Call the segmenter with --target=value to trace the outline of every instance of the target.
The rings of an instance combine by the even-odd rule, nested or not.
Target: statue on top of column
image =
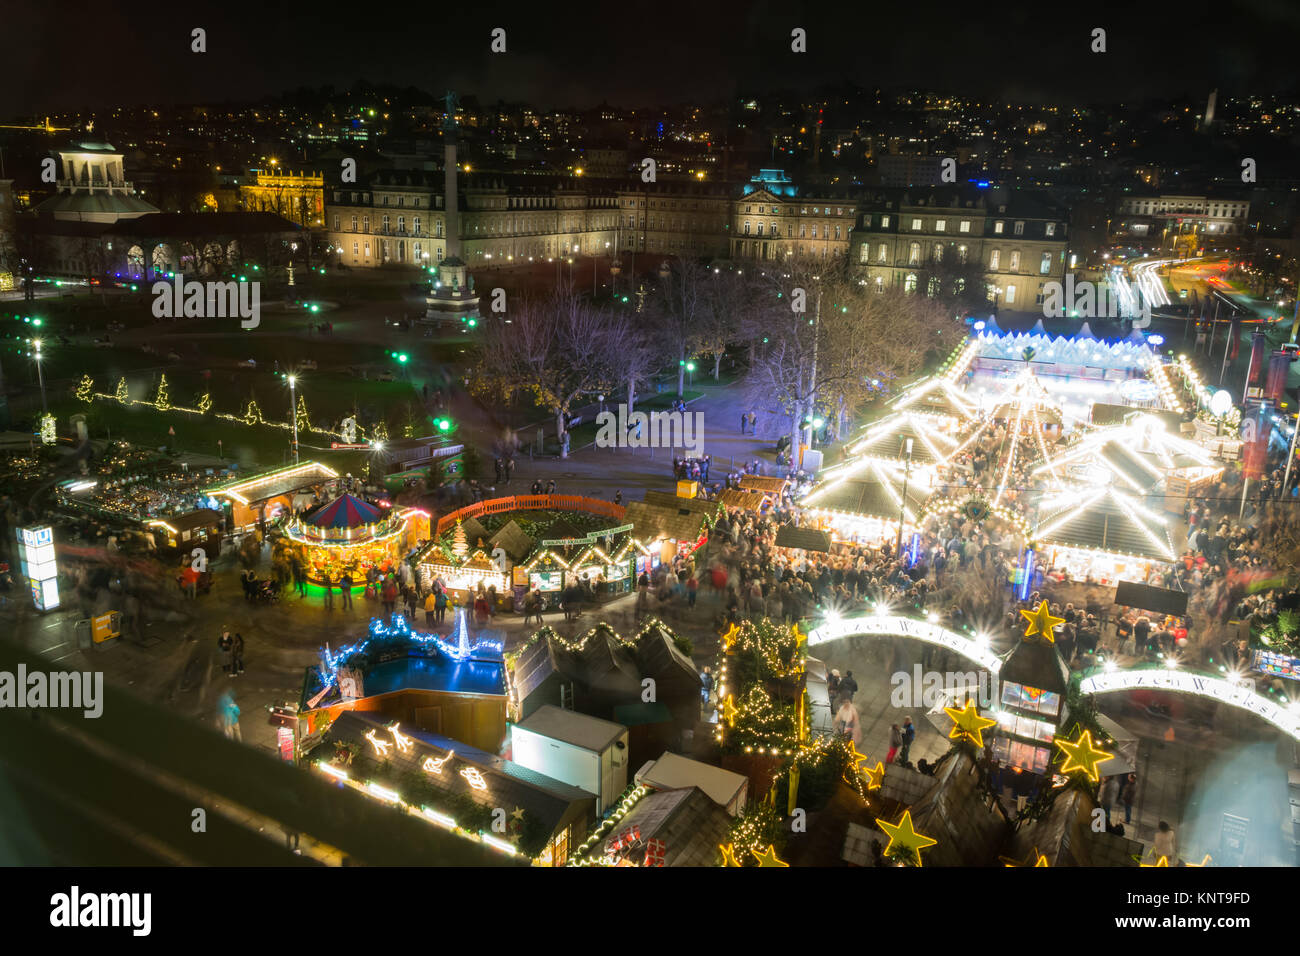
[[[454,129],[456,126],[456,115],[459,105],[459,100],[457,94],[453,91],[447,90],[444,96],[444,129]]]

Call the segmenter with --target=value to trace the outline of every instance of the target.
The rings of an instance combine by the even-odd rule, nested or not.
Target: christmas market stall
[[[327,466],[317,462],[305,462],[218,485],[208,489],[207,494],[226,510],[228,533],[237,533],[263,527],[279,516],[293,513],[295,494],[307,490],[322,489],[339,475]]]
[[[283,539],[301,562],[313,584],[320,584],[327,573],[335,585],[345,572],[350,574],[355,587],[364,587],[368,570],[373,567],[384,573],[395,570],[401,561],[429,537],[429,517],[426,512],[411,508],[381,508],[349,494],[345,494],[307,513],[289,517],[278,530]]]
[[[482,844],[515,861],[538,866],[561,866],[586,838],[595,819],[594,795],[520,766],[485,749],[469,745],[458,738],[424,730],[382,714],[351,712],[340,714],[303,758],[306,764],[323,777],[465,838]]]
[[[221,549],[221,536],[222,516],[218,510],[204,508],[163,519],[152,519],[145,523],[153,530],[157,551],[165,550],[189,556],[194,548],[202,548],[207,559],[211,560],[219,556]]]
[[[424,583],[440,579],[453,595],[462,599],[480,587],[494,588],[503,608],[520,604],[528,590],[537,590],[553,598],[570,585],[587,585],[597,597],[627,592],[650,555],[659,553],[635,538],[633,525],[622,520],[622,507],[613,519],[606,510],[588,510],[588,506],[606,506],[610,503],[570,496],[535,496],[492,500],[439,519],[438,527],[445,530],[415,557]],[[465,513],[480,510],[480,517]]]
[[[1168,528],[1168,518],[1151,510],[1138,497],[1124,493],[1111,484],[1075,485],[1044,495],[1036,510],[1038,519],[1029,536],[1038,546],[1038,567],[1065,573],[1073,580],[1094,582],[1110,586],[1122,581],[1144,582],[1153,566],[1162,569],[1176,557]]]
[[[636,574],[649,571],[679,554],[688,556],[705,543],[709,532],[725,509],[719,502],[696,498],[690,499],[664,495],[662,499],[652,500],[648,491],[646,501],[628,503],[626,511],[626,521],[631,524],[633,536],[648,553],[637,556]]]

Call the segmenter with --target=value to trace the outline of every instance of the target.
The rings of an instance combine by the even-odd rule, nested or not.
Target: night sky
[[[1017,100],[1092,103],[1187,94],[1199,100],[1214,86],[1226,93],[1296,91],[1295,45],[1300,36],[1300,2],[1268,0],[1243,4],[933,3],[772,2],[738,3],[456,3],[334,6],[312,2],[131,7],[75,0],[5,9],[0,20],[8,79],[0,87],[0,115],[38,115],[64,109],[242,100],[305,86],[350,87],[357,79],[440,90],[451,87],[490,103],[499,97],[550,107],[589,106],[604,100],[629,105],[722,100],[736,94],[849,82],[869,87],[924,87]],[[489,33],[497,25],[506,29],[509,49],[503,56],[488,53]],[[798,25],[809,31],[809,53],[790,53],[790,30]],[[208,30],[208,54],[190,54],[190,30],[197,25]],[[1092,27],[1107,28],[1109,53],[1088,52]]]

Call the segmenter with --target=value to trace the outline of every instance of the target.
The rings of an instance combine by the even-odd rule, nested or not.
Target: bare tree
[[[698,329],[697,343],[699,351],[712,357],[714,366],[713,375],[715,382],[720,378],[720,364],[728,346],[740,341],[746,318],[755,303],[757,290],[754,282],[735,270],[718,268],[708,277],[705,286],[705,310]]]
[[[562,457],[566,456],[564,439],[570,414],[580,397],[609,388],[615,380],[615,357],[622,346],[609,312],[571,294],[560,293],[541,303],[527,301],[509,313],[509,322],[495,319],[485,324],[476,352],[476,377],[480,391],[504,398],[521,390],[531,392],[539,403],[554,415]]]
[[[701,322],[707,311],[704,286],[709,276],[708,271],[696,260],[679,258],[666,265],[667,275],[660,282],[647,305],[647,311],[652,318],[657,329],[661,331],[678,365],[677,396],[684,395],[685,369],[686,361],[693,355],[699,344]]]
[[[650,329],[636,315],[621,311],[609,312],[609,333],[618,344],[611,357],[611,371],[618,384],[626,387],[627,393],[626,405],[629,413],[634,409],[637,389],[641,386],[649,383],[656,370],[662,367],[666,358],[665,342],[655,337]]]
[[[836,428],[874,395],[890,390],[923,369],[926,359],[953,347],[961,333],[961,325],[953,318],[949,307],[923,295],[908,295],[899,290],[880,292],[868,289],[839,270],[816,263],[794,263],[783,273],[770,273],[755,278],[759,297],[751,310],[745,333],[755,343],[752,363],[746,379],[746,392],[752,404],[788,421],[792,446],[798,448],[801,431],[819,415],[830,420]]]

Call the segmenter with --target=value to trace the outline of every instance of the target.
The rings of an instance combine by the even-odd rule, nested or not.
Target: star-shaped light
[[[1162,855],[1156,863],[1140,863],[1140,867],[1168,868],[1169,864],[1168,857]]]
[[[1017,860],[1007,857],[999,857],[1006,867],[1050,867],[1045,855],[1040,852],[1035,845],[1032,851],[1024,860]]]
[[[724,654],[729,652],[736,641],[740,630],[739,626],[733,623],[725,633],[721,637],[721,643]]]
[[[512,818],[518,823],[522,823],[525,813],[524,809],[517,806],[515,806],[511,814]]]
[[[751,850],[752,855],[759,861],[759,868],[772,867],[789,867],[789,864],[778,859],[775,853],[774,845],[769,845],[766,851],[760,853],[756,850]]]
[[[915,831],[911,817],[910,810],[906,810],[897,824],[890,824],[880,819],[875,822],[890,838],[883,854],[888,855],[895,846],[908,851],[914,856],[918,866],[921,865],[920,850],[936,845],[938,841]]]
[[[1032,611],[1021,609],[1020,613],[1028,622],[1024,637],[1029,637],[1037,635],[1049,642],[1054,644],[1054,630],[1056,626],[1065,623],[1065,619],[1052,616],[1047,600],[1042,600],[1036,610]]]
[[[1082,771],[1092,782],[1098,782],[1100,775],[1096,765],[1110,759],[1113,755],[1094,747],[1090,731],[1085,728],[1074,741],[1056,739],[1055,743],[1066,755],[1061,768],[1062,774],[1075,770]]]
[[[737,709],[729,695],[724,701],[722,707],[722,716],[728,726],[734,726],[735,719],[737,715]]]
[[[885,768],[882,761],[879,760],[875,768],[863,768],[863,772],[867,779],[867,789],[871,791],[879,790],[882,786],[885,773]]]
[[[978,747],[984,747],[982,736],[983,730],[996,725],[996,720],[979,716],[977,706],[973,700],[968,700],[964,708],[946,707],[943,709],[955,723],[948,736],[953,739],[968,738]]]
[[[739,867],[742,865],[736,860],[734,843],[725,845],[719,845],[723,860],[723,867]]]
[[[852,768],[856,771],[860,769],[860,765],[869,758],[858,751],[855,742],[849,739],[848,744],[852,761]]]
[[[792,626],[792,634],[795,639],[797,647],[803,645],[808,639],[808,635],[801,631],[797,623]]]

